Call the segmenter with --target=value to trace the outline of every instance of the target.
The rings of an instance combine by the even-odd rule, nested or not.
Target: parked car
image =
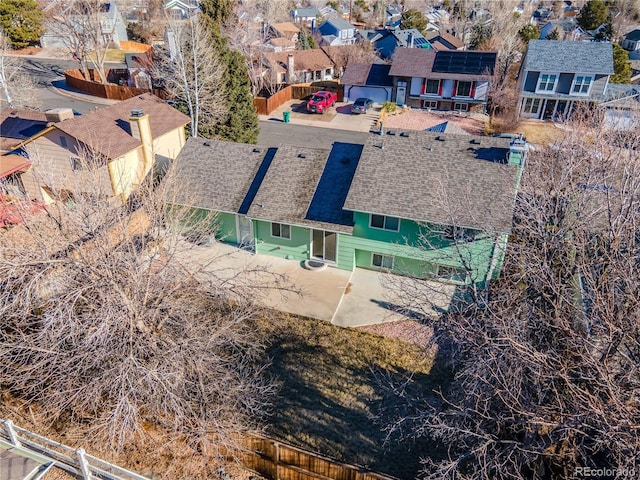
[[[315,93],[312,97],[308,102],[306,108],[307,112],[314,113],[324,113],[324,111],[335,104],[337,100],[337,94],[327,91],[320,91]]]
[[[359,114],[362,113],[367,113],[368,108],[370,108],[373,104],[373,100],[368,98],[358,98],[353,104],[351,108],[351,113]]]

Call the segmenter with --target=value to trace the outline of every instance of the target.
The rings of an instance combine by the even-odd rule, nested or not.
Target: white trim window
[[[423,93],[430,95],[437,95],[439,94],[440,84],[440,80],[438,79],[427,79],[425,85],[425,92]]]
[[[386,255],[377,253],[372,253],[371,258],[371,266],[376,268],[388,270],[392,270],[394,267],[394,257],[390,255]]]
[[[523,104],[522,108],[522,112],[529,115],[538,115],[540,109],[541,103],[541,99],[537,98],[525,98]]]
[[[427,100],[423,100],[423,108],[428,109],[437,109],[438,106],[438,102],[436,101]]]
[[[400,228],[400,218],[382,215],[370,214],[370,221],[369,225],[371,228],[398,232]]]
[[[456,97],[469,97],[471,96],[472,86],[472,82],[470,81],[459,81],[457,82],[456,91]]]
[[[536,88],[536,92],[551,93],[555,92],[557,81],[559,76],[555,74],[540,74],[538,81],[537,87]]]
[[[455,103],[454,106],[454,110],[457,111],[467,112],[469,110],[468,105],[467,103]]]
[[[291,232],[290,225],[271,222],[271,236],[273,237],[285,239],[290,240],[291,238]]]
[[[593,76],[585,75],[576,75],[574,77],[571,89],[571,95],[588,95],[593,81]]]

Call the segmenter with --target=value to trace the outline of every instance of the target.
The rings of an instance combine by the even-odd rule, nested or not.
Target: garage
[[[392,86],[367,86],[345,85],[344,90],[344,101],[354,101],[358,98],[364,97],[372,99],[376,103],[381,104],[387,101],[391,101],[392,95]]]

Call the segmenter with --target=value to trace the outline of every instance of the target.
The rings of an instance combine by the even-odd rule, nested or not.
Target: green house
[[[299,262],[323,263],[341,269],[367,268],[456,283],[481,283],[498,275],[512,222],[513,206],[525,154],[524,144],[505,139],[425,132],[390,131],[370,135],[365,145],[335,143],[328,149],[283,145],[273,148],[193,138],[189,140],[176,161],[178,177],[184,188],[175,203],[217,213],[217,235],[220,240],[251,249],[257,254],[273,255]]]

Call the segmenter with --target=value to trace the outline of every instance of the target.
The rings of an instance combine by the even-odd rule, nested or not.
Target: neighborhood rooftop
[[[391,130],[382,135],[371,135],[365,147],[345,204],[347,209],[444,224],[455,224],[467,227],[508,233],[511,229],[516,182],[517,167],[503,164],[509,153],[509,140],[505,139],[422,132],[400,132]]]
[[[190,122],[189,117],[176,110],[161,99],[152,94],[145,94],[84,114],[80,116],[55,123],[57,129],[75,138],[95,152],[110,158],[116,158],[132,150],[141,145],[140,141],[131,135],[128,119],[132,110],[141,109],[148,114],[152,136],[156,138],[172,130]]]
[[[388,75],[391,68],[391,65],[364,63],[350,63],[347,67],[341,81],[343,85],[363,85],[386,86],[393,86],[393,79]]]
[[[389,74],[393,76],[399,76],[446,79],[477,80],[489,78],[493,74],[497,56],[495,52],[440,51],[429,49],[404,49],[400,48],[395,51],[392,61],[392,65]]]
[[[531,71],[554,72],[568,72],[610,74],[614,73],[613,63],[612,44],[607,42],[558,41],[550,40],[530,40],[522,69]]]

